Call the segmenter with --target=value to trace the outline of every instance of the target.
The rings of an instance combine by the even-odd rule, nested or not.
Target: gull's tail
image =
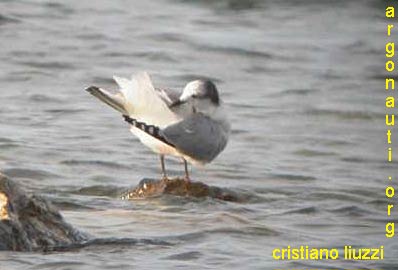
[[[112,94],[107,91],[103,89],[101,89],[95,86],[90,86],[85,90],[97,98],[115,109],[120,112],[124,115],[128,114],[128,113],[125,108],[124,104],[125,104],[124,98],[119,94]]]

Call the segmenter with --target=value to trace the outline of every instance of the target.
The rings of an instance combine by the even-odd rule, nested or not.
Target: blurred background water
[[[222,0],[218,1],[170,0],[142,1],[99,1],[2,0],[0,7],[0,169],[30,191],[46,195],[60,208],[67,221],[96,237],[129,238],[109,245],[96,245],[70,252],[40,253],[0,253],[0,269],[126,269],[187,268],[192,269],[359,268],[396,269],[398,249],[395,238],[387,240],[384,234],[385,223],[398,217],[387,217],[384,191],[389,173],[397,180],[396,163],[388,165],[386,159],[384,68],[386,34],[385,1]],[[193,169],[192,178],[210,184],[252,194],[253,199],[243,203],[229,203],[216,200],[167,197],[129,202],[118,199],[119,191],[135,185],[143,178],[160,176],[158,157],[143,146],[129,132],[121,117],[82,90],[92,84],[116,90],[112,75],[127,76],[142,69],[149,72],[155,85],[181,89],[187,81],[200,77],[209,77],[215,81],[230,114],[233,132],[226,150],[211,164],[203,169]],[[385,245],[386,260],[380,262],[320,261],[272,261],[271,250],[277,247],[307,245],[317,247],[341,248],[345,244],[371,246]],[[173,175],[181,174],[182,164],[171,159],[166,164]]]

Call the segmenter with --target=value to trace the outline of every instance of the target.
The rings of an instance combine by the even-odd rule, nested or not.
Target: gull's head
[[[171,105],[173,107],[185,103],[191,103],[195,107],[202,107],[203,105],[212,106],[218,107],[220,105],[220,101],[218,91],[215,85],[212,81],[208,80],[197,80],[188,82],[178,100]]]

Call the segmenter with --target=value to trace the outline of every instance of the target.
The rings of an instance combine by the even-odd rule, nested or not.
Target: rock
[[[247,199],[243,196],[241,196],[237,193],[230,190],[212,186],[209,186],[201,182],[188,182],[181,178],[177,178],[173,179],[161,180],[149,179],[145,179],[141,180],[138,186],[122,195],[122,199],[130,200],[146,198],[159,196],[165,194],[180,196],[187,196],[199,198],[205,197],[209,197],[226,201],[239,202],[245,201]]]
[[[89,238],[75,229],[69,224],[65,222],[58,210],[47,200],[39,196],[33,195],[29,195],[20,188],[16,183],[0,173],[0,250],[25,251],[42,251],[49,250],[58,246],[66,246],[82,242]]]

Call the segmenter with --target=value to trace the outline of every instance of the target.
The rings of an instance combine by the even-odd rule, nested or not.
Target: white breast
[[[135,127],[131,126],[130,131],[146,146],[156,153],[160,154],[169,155],[181,156],[174,147],[171,146],[149,135],[143,131]]]
[[[196,160],[178,151],[178,150],[171,146],[149,135],[143,131],[135,127],[131,126],[130,131],[137,137],[138,137],[141,142],[142,143],[153,151],[153,152],[164,155],[173,155],[171,156],[181,157],[188,161],[192,164],[198,166],[202,166],[206,164],[201,161]]]

